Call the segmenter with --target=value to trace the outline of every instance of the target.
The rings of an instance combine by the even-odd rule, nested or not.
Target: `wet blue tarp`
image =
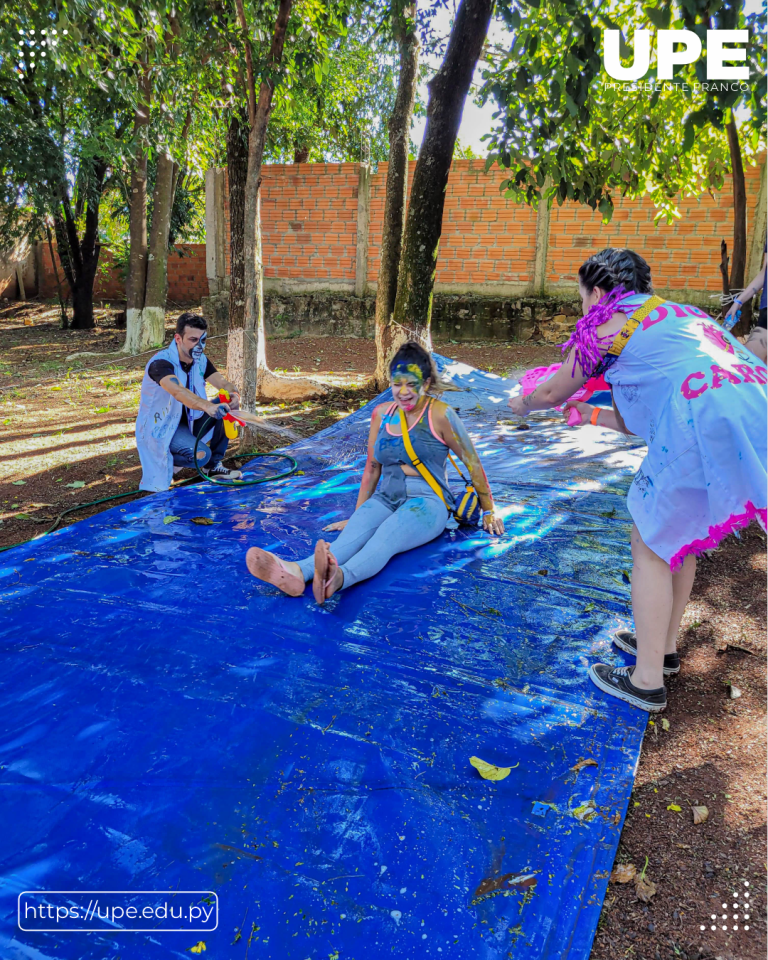
[[[362,471],[371,404],[292,450],[304,474],[244,491],[199,484],[112,509],[0,558],[3,670],[0,679],[0,958],[146,960],[183,956],[202,939],[212,959],[503,958],[588,958],[630,792],[646,715],[595,690],[585,673],[592,659],[614,661],[610,632],[629,621],[629,521],[623,498],[642,453],[633,442],[608,431],[567,429],[560,418],[534,414],[523,432],[505,406],[510,382],[448,362],[462,391],[445,395],[461,412],[479,447],[508,531],[502,539],[460,529],[395,560],[380,575],[317,607],[310,595],[289,599],[246,574],[245,549],[258,544],[294,559],[309,553],[324,524],[352,513]],[[17,894],[27,890],[215,890],[221,919],[215,933],[27,933],[16,928]],[[471,756],[514,769],[503,782],[485,782],[468,761]],[[190,523],[199,515],[216,521],[211,526]]]

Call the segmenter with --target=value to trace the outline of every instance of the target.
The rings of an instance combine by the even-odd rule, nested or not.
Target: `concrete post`
[[[364,163],[359,166],[357,221],[356,259],[355,270],[355,296],[361,297],[365,296],[367,289],[368,254],[370,215],[370,195],[371,167]]]
[[[225,291],[226,255],[226,232],[224,202],[225,169],[219,168],[211,168],[206,171],[205,180],[206,242],[206,274],[208,282],[209,294],[213,296]]]
[[[550,209],[548,204],[542,199],[539,204],[537,212],[536,231],[536,240],[533,279],[530,287],[531,295],[536,296],[544,296],[546,289],[546,273],[550,223]],[[550,185],[550,181],[547,177],[542,191],[542,195]]]

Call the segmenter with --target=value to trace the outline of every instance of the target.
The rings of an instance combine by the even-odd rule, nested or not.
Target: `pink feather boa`
[[[600,338],[597,334],[597,328],[610,320],[617,309],[617,305],[620,300],[632,295],[632,291],[626,291],[623,287],[619,286],[607,294],[596,304],[592,306],[586,315],[578,320],[574,331],[569,339],[561,348],[564,356],[572,348],[574,353],[574,363],[571,371],[574,375],[577,361],[584,374],[596,370],[602,362],[603,356],[601,346],[606,342],[613,339],[615,335]]]
[[[680,569],[686,556],[692,554],[699,555],[704,551],[717,548],[723,539],[736,531],[749,525],[756,518],[765,531],[768,521],[766,509],[756,508],[752,502],[748,501],[745,505],[745,513],[738,514],[734,513],[724,522],[710,527],[708,536],[703,539],[695,540],[681,548],[672,558],[670,565],[673,572]]]

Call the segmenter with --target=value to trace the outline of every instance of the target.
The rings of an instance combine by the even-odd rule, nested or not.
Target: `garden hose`
[[[215,422],[214,418],[206,415],[198,432],[193,452],[193,457],[198,474],[206,481],[216,485],[221,485],[231,487],[245,487],[282,479],[291,475],[298,469],[298,463],[291,455],[280,453],[263,453],[254,451],[243,455],[255,458],[262,457],[276,457],[288,461],[290,465],[289,469],[277,474],[269,475],[260,479],[246,480],[237,480],[215,479],[204,472],[197,457],[198,448],[209,422]]]
[[[215,479],[204,473],[197,459],[197,451],[204,429],[201,428],[200,433],[196,440],[193,455],[198,473],[204,480],[216,485],[220,485],[232,487],[245,487],[277,480],[290,476],[298,469],[298,463],[294,458],[286,454],[256,452],[243,454],[254,458],[270,456],[279,458],[289,461],[291,468],[281,473],[271,475],[255,480],[231,480]],[[74,512],[114,500],[145,492],[139,489],[135,489],[116,494],[110,496],[74,506],[63,511],[57,516],[52,526],[42,533],[26,540],[0,548],[0,553],[21,545],[40,539],[56,530],[65,516]],[[192,478],[175,485],[179,486],[193,482],[197,478]],[[207,426],[207,422],[203,420],[203,427]],[[214,421],[210,416],[207,420]]]

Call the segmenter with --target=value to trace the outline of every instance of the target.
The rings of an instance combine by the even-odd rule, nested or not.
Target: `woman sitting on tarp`
[[[246,559],[249,571],[259,579],[271,583],[290,596],[300,596],[311,578],[315,599],[320,605],[336,593],[378,573],[394,555],[420,546],[441,535],[452,512],[476,523],[481,513],[483,529],[492,534],[504,533],[503,520],[495,515],[489,484],[471,439],[454,409],[433,395],[442,389],[432,357],[418,343],[408,342],[399,349],[390,364],[393,400],[375,407],[368,438],[368,456],[353,517],[328,526],[325,530],[343,530],[332,545],[319,539],[313,554],[298,562],[285,561],[260,548],[249,549]],[[475,500],[469,486],[456,505],[447,481],[447,461],[452,451],[466,465],[476,492]]]
[[[565,405],[579,409],[582,421],[643,437],[649,448],[628,495],[628,507],[634,521],[631,537],[633,559],[632,596],[635,631],[617,630],[613,643],[637,657],[635,666],[618,668],[594,663],[589,676],[600,689],[647,711],[660,711],[667,705],[663,676],[678,673],[677,635],[694,578],[697,553],[716,547],[726,535],[756,519],[766,527],[766,366],[699,308],[669,302],[652,295],[650,267],[640,256],[627,249],[606,249],[588,259],[579,270],[579,287],[584,315],[563,350],[567,358],[555,375],[528,395],[513,398],[508,404],[518,416],[556,406],[569,398],[590,378],[602,373],[612,390],[613,411],[577,401]]]

